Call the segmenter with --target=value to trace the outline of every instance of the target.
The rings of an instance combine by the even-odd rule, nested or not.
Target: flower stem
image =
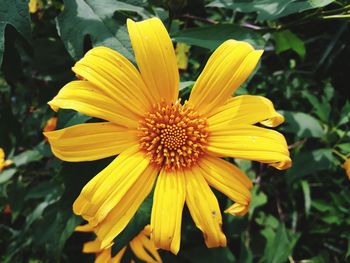
[[[342,154],[338,151],[334,149],[332,149],[332,152],[344,160],[344,161],[348,159],[347,158],[346,156]]]
[[[321,18],[326,20],[327,19],[350,19],[350,14],[347,14],[343,15],[338,15],[322,16]]]

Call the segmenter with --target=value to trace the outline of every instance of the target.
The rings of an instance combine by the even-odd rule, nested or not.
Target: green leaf
[[[322,97],[321,100],[314,95],[306,91],[303,91],[302,94],[310,103],[313,107],[315,111],[315,113],[320,119],[326,123],[329,121],[329,117],[331,109],[331,107],[325,96]]]
[[[178,42],[182,42],[187,44],[201,47],[213,50],[219,46],[220,44],[229,39],[233,39],[250,42],[254,47],[259,48],[264,48],[265,42],[261,35],[250,29],[244,28],[239,26],[227,24],[217,24],[219,25],[206,26],[188,29],[187,30],[179,31],[173,36],[173,39]]]
[[[292,176],[291,179],[295,180],[306,175],[311,174],[318,173],[316,172],[329,169],[332,167],[334,156],[333,158],[332,150],[326,148],[324,149],[318,149],[313,151],[301,152],[292,157],[293,161],[293,165],[287,172],[287,176]]]
[[[287,132],[293,133],[297,135],[297,137],[301,138],[312,137],[319,138],[324,137],[325,133],[322,128],[317,119],[316,119],[310,115],[301,112],[279,111],[285,118],[285,123],[283,126],[283,130]]]
[[[334,210],[334,208],[333,204],[331,204],[322,200],[314,200],[312,203],[312,207],[322,212],[330,211]]]
[[[241,244],[240,255],[238,260],[237,263],[253,263],[253,258],[254,258],[252,250],[244,244],[244,242],[242,239]]]
[[[28,2],[24,0],[1,0],[0,3],[0,64],[1,66],[3,57],[5,45],[4,46],[5,40],[5,28],[9,25],[16,29],[16,31],[20,33],[25,39],[30,40],[31,36],[31,32],[30,19],[28,7]]]
[[[262,231],[262,235],[266,238],[267,244],[265,248],[264,255],[265,262],[274,263],[282,263],[286,262],[288,258],[292,253],[294,247],[300,235],[286,230],[285,226],[281,222],[275,232],[272,228],[267,228]]]
[[[227,263],[236,261],[234,256],[230,250],[230,249],[226,247],[222,248],[210,248],[210,249],[203,247],[195,247],[188,249],[184,249],[180,252],[181,256],[182,256],[188,260],[188,262],[195,263],[201,263],[222,262],[227,262]]]
[[[346,153],[350,153],[350,143],[341,143],[343,144],[339,144],[335,147],[337,147]]]
[[[41,198],[45,198],[46,196],[46,200],[49,200],[57,196],[57,197],[61,195],[62,193],[62,186],[55,181],[46,181],[48,182],[43,182],[37,185],[36,185],[29,190],[25,197],[26,200],[31,199]]]
[[[323,221],[328,224],[334,224],[339,225],[342,223],[339,220],[339,216],[337,215],[327,215],[322,217],[322,221]]]
[[[341,111],[340,115],[340,119],[338,124],[339,126],[345,124],[349,122],[350,118],[350,105],[349,101],[346,101],[346,102]]]
[[[255,185],[252,190],[252,199],[249,212],[249,217],[251,218],[253,214],[255,209],[261,206],[262,206],[267,203],[267,196],[262,191],[258,192],[258,187],[259,186]]]
[[[276,53],[278,54],[285,51],[290,50],[290,49],[294,51],[303,59],[304,59],[306,51],[304,43],[300,38],[289,30],[283,30],[285,31],[280,31],[273,34],[276,44]]]
[[[303,180],[302,179],[301,184],[304,196],[305,210],[306,215],[309,216],[311,205],[311,200],[310,187],[307,181]]]
[[[207,5],[209,7],[216,7],[223,8],[232,9],[236,11],[245,13],[258,12],[258,21],[273,20],[290,15],[295,13],[299,13],[303,11],[317,8],[325,6],[329,4],[335,0],[297,0],[299,1],[291,0],[262,0],[258,1],[254,0],[240,0],[236,1],[228,0],[216,0]]]
[[[350,235],[347,239],[347,251],[345,256],[347,259],[350,255]]]
[[[180,91],[188,87],[192,86],[195,82],[193,81],[183,81],[185,82],[180,82],[180,86],[179,89]]]
[[[59,115],[58,127],[62,128],[69,127],[75,125],[84,123],[91,119],[91,117],[74,111],[61,110],[60,109],[58,117]]]
[[[74,231],[75,227],[81,223],[82,219],[72,214],[72,212],[62,207],[62,203],[56,203],[47,207],[44,211],[41,217],[39,222],[37,222],[34,229],[35,233],[38,238],[34,240],[34,244],[43,246],[44,244],[48,255],[46,255],[48,261],[53,262],[57,262],[60,257],[65,243]]]
[[[277,218],[276,218],[272,215],[267,215],[263,212],[259,212],[258,215],[255,220],[257,224],[258,224],[262,226],[273,228],[277,228],[279,224],[279,222]]]
[[[46,202],[43,202],[39,204],[26,219],[26,224],[25,226],[26,230],[31,227],[32,223],[40,217],[42,216],[43,212],[45,209],[50,203]]]
[[[29,163],[32,162],[40,160],[43,156],[41,152],[37,150],[33,149],[35,150],[28,150],[14,157],[12,160],[16,166],[21,166]]]
[[[132,61],[133,57],[129,40],[124,24],[118,23],[113,14],[117,11],[129,11],[134,12],[145,18],[149,15],[143,8],[112,0],[97,1],[91,0],[64,0],[65,6],[63,13],[57,17],[57,27],[60,35],[68,51],[75,60],[80,59],[84,54],[84,41],[86,37],[90,38],[93,46],[107,46],[117,51]]]
[[[4,183],[11,179],[16,172],[17,170],[15,168],[12,168],[8,169],[3,170],[5,171],[0,172],[0,184]]]
[[[0,65],[1,67],[4,52],[5,46],[5,31],[6,23],[4,21],[0,21]]]
[[[152,207],[153,193],[151,193],[145,200],[137,211],[133,218],[132,219],[128,224],[124,230],[114,239],[114,244],[115,244],[112,248],[113,254],[115,254],[119,252],[123,247],[128,245],[133,238],[138,235],[139,232],[150,222],[150,218]]]

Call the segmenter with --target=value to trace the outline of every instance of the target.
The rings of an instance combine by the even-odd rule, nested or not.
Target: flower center
[[[163,102],[157,104],[149,111],[141,122],[139,127],[140,133],[140,143],[141,149],[147,153],[151,158],[151,162],[164,167],[168,170],[173,170],[181,168],[190,167],[203,155],[208,137],[208,127],[206,118],[204,118],[190,106],[186,104],[182,105],[179,100],[174,104],[169,105]]]

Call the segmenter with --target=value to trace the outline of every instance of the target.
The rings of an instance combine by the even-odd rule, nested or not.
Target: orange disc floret
[[[151,162],[164,167],[168,170],[173,170],[181,168],[191,167],[203,154],[206,147],[208,135],[208,129],[207,120],[197,112],[187,103],[183,105],[178,101],[174,104],[168,104],[164,102],[155,104],[140,123],[139,130],[140,132],[139,137],[141,149],[151,158]]]

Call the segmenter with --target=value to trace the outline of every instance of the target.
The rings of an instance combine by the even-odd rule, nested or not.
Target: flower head
[[[162,260],[154,244],[150,239],[150,225],[147,225],[138,235],[131,240],[129,244],[131,249],[136,257],[141,260],[145,262],[161,263]],[[112,263],[117,263],[121,262],[123,256],[127,248],[126,246],[121,249],[116,255],[112,257],[112,249],[113,243],[106,247],[105,248],[101,247],[101,243],[98,239],[85,243],[83,247],[83,253],[92,253],[96,254],[95,262],[97,263],[102,262],[104,263],[108,262]],[[93,227],[88,225],[78,226],[75,231],[86,232],[90,232],[94,231]]]
[[[117,52],[105,47],[95,47],[72,67],[79,80],[68,83],[49,104],[53,110],[72,109],[87,115],[106,120],[102,122],[82,124],[55,131],[45,133],[56,156],[67,161],[88,161],[118,155],[112,162],[85,186],[73,206],[73,211],[88,221],[94,228],[103,248],[108,246],[112,241],[127,225],[143,201],[150,193],[155,183],[151,220],[151,238],[157,247],[177,253],[180,247],[182,213],[185,202],[196,225],[203,233],[208,247],[226,246],[226,238],[221,228],[222,218],[218,202],[210,186],[220,191],[235,202],[225,212],[241,216],[248,211],[252,184],[248,177],[234,165],[220,157],[229,157],[252,160],[268,164],[278,169],[286,169],[292,164],[284,136],[274,130],[261,127],[275,127],[283,122],[284,118],[276,112],[271,101],[263,97],[246,95],[231,97],[235,90],[244,82],[254,69],[264,51],[254,49],[249,43],[229,40],[220,45],[211,56],[193,88],[189,100],[183,103],[178,98],[179,76],[173,44],[162,22],[157,17],[140,22],[127,21],[127,25],[138,68]]]
[[[5,157],[5,153],[3,149],[1,147],[0,149],[0,172],[5,168],[12,165],[13,163],[13,161],[11,160],[6,160]]]

